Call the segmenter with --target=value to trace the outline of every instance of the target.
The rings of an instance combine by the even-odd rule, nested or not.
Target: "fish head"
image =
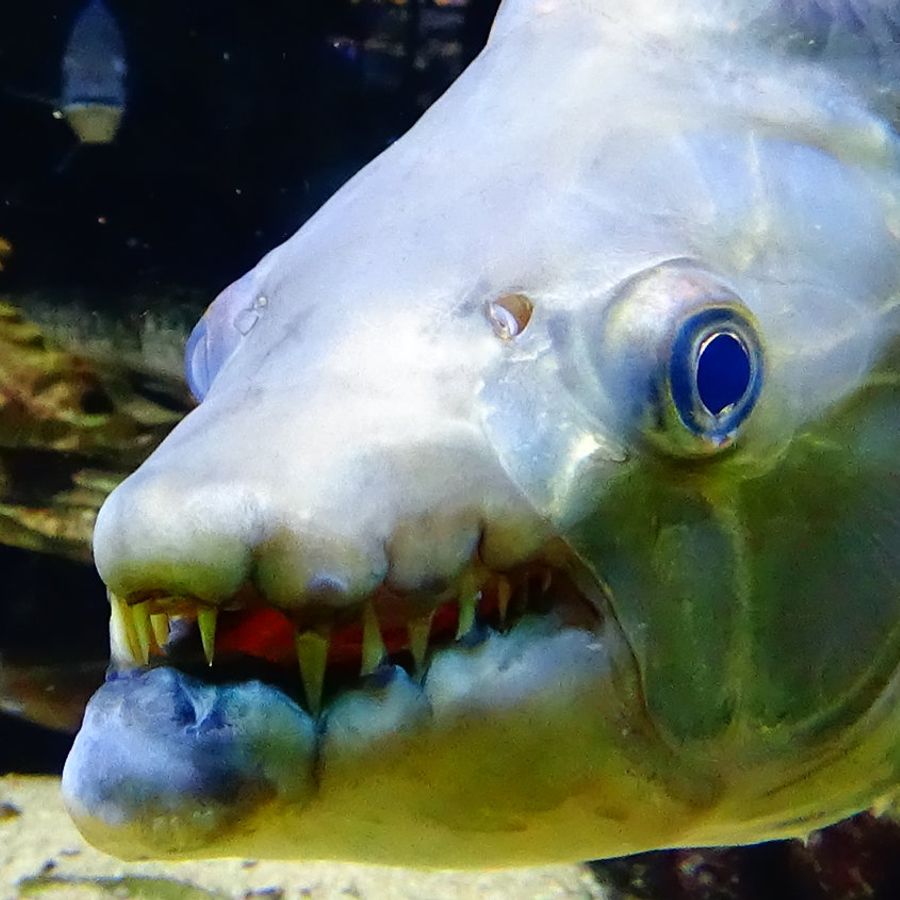
[[[507,3],[485,51],[415,127],[340,190],[307,224],[215,299],[187,343],[187,377],[200,404],[109,498],[97,518],[94,559],[111,592],[113,672],[91,702],[62,779],[67,806],[88,840],[121,857],[245,856],[349,859],[426,866],[510,865],[617,855],[658,847],[746,842],[796,835],[870,805],[895,790],[898,771],[898,357],[897,148],[891,130],[842,79],[807,61],[772,55],[726,22],[715,30],[694,5],[647,4],[640,29],[616,4]]]

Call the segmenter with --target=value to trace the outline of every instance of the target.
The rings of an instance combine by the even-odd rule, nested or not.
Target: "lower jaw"
[[[166,666],[113,676],[92,699],[63,775],[63,794],[70,811],[88,840],[110,853],[128,858],[248,855],[279,858],[332,858],[426,866],[510,865],[597,856],[598,844],[615,855],[659,844],[660,822],[675,822],[684,812],[643,770],[660,752],[639,700],[639,687],[620,636],[607,621],[590,629],[565,624],[553,614],[524,617],[504,635],[488,630],[479,643],[436,650],[421,682],[396,666],[386,667],[336,697],[316,721],[280,689],[255,681],[210,686]],[[655,811],[649,826],[636,812],[649,806]]]

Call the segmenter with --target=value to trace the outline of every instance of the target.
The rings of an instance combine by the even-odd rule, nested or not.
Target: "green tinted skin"
[[[713,463],[645,455],[612,480],[588,516],[567,535],[584,559],[603,561],[596,571],[607,583],[615,611],[638,661],[647,710],[673,748],[710,767],[710,777],[733,785],[745,774],[761,795],[768,763],[778,759],[770,790],[794,793],[798,819],[815,808],[817,791],[865,796],[880,779],[888,794],[900,763],[900,750],[894,741],[897,668],[900,657],[900,518],[900,449],[899,342],[894,342],[860,388],[819,420],[799,430],[773,458],[754,459],[751,446],[735,448]],[[840,766],[818,779],[815,769],[832,764],[846,752],[860,753],[866,763]],[[858,800],[847,799],[848,813]]]

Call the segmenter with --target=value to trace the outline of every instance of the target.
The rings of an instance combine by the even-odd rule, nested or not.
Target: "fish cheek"
[[[567,539],[609,587],[612,606],[636,658],[648,713],[673,746],[728,737],[729,726],[740,724],[741,753],[751,758],[757,750],[795,756],[823,746],[865,715],[887,688],[900,663],[900,479],[896,476],[900,449],[900,399],[896,388],[897,346],[855,394],[801,431],[771,460],[742,465],[754,449],[738,447],[733,458],[675,466],[651,457],[634,463],[598,490],[589,513],[567,532]]]
[[[738,565],[732,538],[713,505],[671,470],[640,463],[630,466],[605,487],[596,500],[591,513],[565,534],[568,542],[594,569],[610,590],[612,608],[634,653],[650,718],[673,745],[712,738],[726,729],[734,714],[735,694],[729,671],[739,612],[735,574]]]
[[[747,697],[749,715],[769,728],[786,727],[796,737],[801,722],[811,736],[849,725],[868,710],[896,672],[900,659],[900,484],[896,460],[900,459],[900,407],[895,368],[879,376],[877,372],[870,382],[814,428],[796,438],[776,467],[764,476],[745,483],[741,490],[748,550],[753,560],[752,600],[754,689]]]

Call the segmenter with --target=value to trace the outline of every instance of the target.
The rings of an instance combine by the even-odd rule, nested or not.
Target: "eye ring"
[[[669,363],[668,379],[672,401],[680,422],[695,436],[715,448],[727,446],[755,406],[762,387],[764,362],[762,351],[753,324],[740,308],[730,305],[704,309],[686,319],[680,326],[672,342]]]

